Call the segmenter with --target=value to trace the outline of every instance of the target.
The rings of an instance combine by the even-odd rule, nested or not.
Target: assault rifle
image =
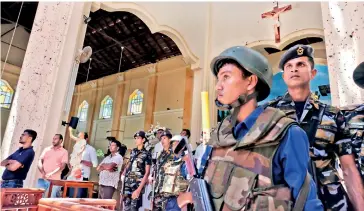
[[[154,200],[155,194],[154,190],[155,186],[155,181],[156,177],[155,179],[156,174],[154,170],[153,171],[152,176],[153,178],[151,190],[152,192],[151,191],[151,196],[150,200],[151,206],[150,205],[151,209],[152,210],[153,210],[154,204]]]
[[[186,148],[188,152],[183,158],[186,164],[189,177],[190,175],[189,181],[190,187],[189,185],[190,192],[182,193],[177,197],[178,206],[181,208],[189,204],[193,203],[195,210],[202,211],[213,211],[212,205],[210,201],[209,195],[206,183],[202,178],[199,178],[196,172],[196,167],[192,157],[192,151],[187,141],[183,138],[174,149],[174,154],[182,154]]]

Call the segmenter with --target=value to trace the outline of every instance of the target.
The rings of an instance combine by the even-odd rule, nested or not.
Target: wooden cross
[[[274,26],[275,34],[275,42],[278,43],[280,42],[280,28],[279,15],[284,12],[288,11],[292,9],[292,6],[290,5],[279,8],[278,6],[278,2],[277,1],[277,6],[274,7],[273,10],[270,11],[262,14],[261,16],[263,19],[266,18],[273,18],[276,22]]]

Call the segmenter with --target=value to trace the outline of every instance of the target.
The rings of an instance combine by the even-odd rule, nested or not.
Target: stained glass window
[[[83,101],[79,107],[78,113],[79,121],[86,121],[87,119],[87,115],[89,104],[85,101]]]
[[[129,97],[129,113],[130,115],[141,114],[142,112],[142,107],[144,94],[139,90],[137,88]]]
[[[6,108],[10,108],[12,99],[14,92],[10,85],[4,80],[1,80],[0,83],[0,107]]]
[[[106,96],[102,101],[101,103],[100,114],[100,118],[103,119],[111,118],[112,112],[112,107],[113,101],[111,97],[110,96]]]

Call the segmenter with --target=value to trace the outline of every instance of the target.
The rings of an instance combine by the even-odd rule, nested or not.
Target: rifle
[[[153,168],[152,178],[153,178],[151,190],[152,191],[151,195],[152,193],[150,201],[151,205],[150,204],[151,210],[153,210],[154,200],[155,194],[154,190],[155,186],[155,182],[156,178],[155,179],[156,175],[156,172]]]
[[[184,161],[185,161],[188,173],[190,177],[189,180],[190,187],[189,185],[190,192],[182,193],[178,196],[177,200],[178,206],[182,208],[188,204],[194,203],[195,210],[202,211],[212,211],[214,210],[210,201],[209,195],[206,183],[206,181],[198,177],[196,171],[196,167],[192,158],[192,151],[189,145],[184,138],[178,143],[178,144],[174,150],[174,154],[179,154],[187,149],[189,153],[182,157]]]

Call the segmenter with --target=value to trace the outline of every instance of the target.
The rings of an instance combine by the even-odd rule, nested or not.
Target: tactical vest
[[[187,189],[189,184],[187,180],[181,175],[181,167],[184,162],[181,158],[180,158],[176,160],[174,158],[174,154],[172,153],[166,158],[166,162],[160,163],[158,164],[163,165],[157,167],[158,173],[157,171],[158,176],[157,179],[156,190],[155,192],[162,195],[166,197],[171,196],[175,196],[179,195],[180,192],[185,192]]]
[[[346,149],[341,149],[334,143],[337,141],[335,136],[340,129],[337,124],[337,116],[340,111],[335,107],[327,105],[324,109],[324,112],[321,120],[317,127],[312,146],[316,149],[316,155],[311,148],[310,153],[310,157],[315,162],[317,177],[320,186],[341,182],[341,178],[335,166],[335,159],[338,152]],[[279,97],[269,103],[269,106],[277,108],[285,113],[288,118],[295,120],[297,118],[295,107],[290,97],[287,99],[287,94],[283,97]],[[325,106],[311,96],[307,99],[310,105],[307,113],[302,122],[299,122],[299,126],[308,134],[310,134],[311,125],[313,116],[313,111]]]
[[[254,125],[244,137],[241,141],[237,141],[233,136],[230,124],[231,115],[224,119],[217,131],[212,133],[212,140],[209,144],[214,146],[211,156],[204,178],[207,182],[215,210],[257,210],[261,211],[280,210],[292,210],[292,203],[290,188],[282,184],[273,184],[272,160],[280,142],[291,125],[296,124],[293,120],[286,118],[283,112],[273,108],[268,107],[264,111],[257,119]],[[306,197],[300,200],[301,207],[303,207],[306,200]],[[309,181],[306,174],[305,187],[307,190]]]

